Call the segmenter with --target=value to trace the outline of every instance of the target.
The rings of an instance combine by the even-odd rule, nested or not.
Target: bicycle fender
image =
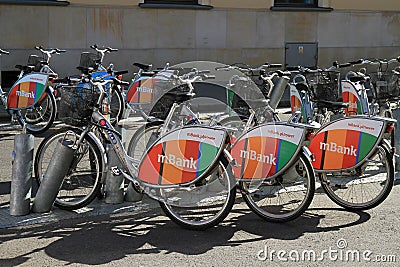
[[[107,170],[108,161],[107,160],[107,155],[105,149],[103,145],[99,139],[94,133],[90,132],[88,134],[93,140],[97,146],[102,156],[102,173],[103,173],[101,182],[104,183],[105,181]]]

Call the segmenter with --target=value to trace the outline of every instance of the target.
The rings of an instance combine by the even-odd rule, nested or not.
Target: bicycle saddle
[[[15,65],[15,69],[16,68],[20,70],[25,72],[28,71],[33,71],[34,67],[35,66],[28,66],[24,65],[26,66],[21,65],[17,64],[19,65]]]
[[[150,71],[151,67],[152,69],[152,64],[147,64],[139,63],[135,62],[134,64],[133,62],[133,65],[139,68],[144,70],[146,72]]]

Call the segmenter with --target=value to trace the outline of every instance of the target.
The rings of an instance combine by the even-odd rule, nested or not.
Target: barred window
[[[275,0],[274,2],[274,6],[281,7],[318,7],[318,0]]]
[[[197,5],[198,4],[198,0],[164,0],[145,0],[144,3],[147,4],[177,4],[181,5],[182,4],[193,5]]]

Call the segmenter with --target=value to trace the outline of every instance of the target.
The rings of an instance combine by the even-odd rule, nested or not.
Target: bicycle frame
[[[85,128],[76,144],[78,145],[82,142],[85,135],[90,133],[93,127],[98,127],[106,138],[110,143],[125,171],[120,170],[115,166],[110,167],[115,174],[122,174],[124,177],[133,182],[136,187],[141,188],[145,186],[149,186],[153,188],[172,188],[192,185],[203,177],[213,169],[222,153],[227,153],[224,149],[227,137],[225,128],[208,126],[197,124],[181,127],[167,131],[167,126],[171,121],[172,115],[179,105],[175,103],[165,122],[164,128],[156,142],[151,146],[141,160],[135,159],[127,155],[118,135],[118,133],[109,121],[99,111],[99,107],[106,93],[102,87],[111,81],[106,81],[101,84],[96,85],[100,91],[100,95],[97,103],[97,107],[93,108],[92,119],[93,125]],[[189,155],[190,163],[186,159],[182,159],[182,165],[177,164],[178,167],[182,167],[182,172],[188,171],[185,165],[189,164],[191,167],[197,165],[196,171],[196,175],[192,176],[190,180],[183,179],[175,184],[169,183],[165,183],[151,182],[147,179],[141,179],[142,164],[145,164],[147,159],[157,145],[168,146],[170,142],[178,145],[182,142],[189,142],[191,146],[191,150],[196,148],[194,141],[197,141],[197,145],[198,151],[193,150],[194,155]],[[170,164],[171,160],[165,155],[159,155],[157,159],[163,159],[165,164]],[[175,149],[169,149],[175,159],[176,156],[178,162],[179,156],[173,155],[180,152]],[[185,115],[196,116],[187,107],[185,112],[189,112]],[[206,144],[208,139],[212,140],[213,150],[211,144]],[[205,155],[206,161],[201,161],[201,155]],[[204,132],[198,136],[197,132],[199,129]],[[134,166],[140,163],[139,168]],[[202,151],[202,146],[206,149]],[[212,149],[214,154],[210,154]],[[197,159],[194,154],[198,155]],[[179,138],[173,138],[174,136]]]

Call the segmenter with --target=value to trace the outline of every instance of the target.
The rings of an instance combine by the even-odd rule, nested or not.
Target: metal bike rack
[[[55,201],[60,188],[63,182],[64,177],[67,175],[71,165],[74,157],[75,149],[73,148],[74,144],[73,140],[64,139],[60,139],[53,154],[52,159],[47,169],[39,187],[38,191],[34,200],[32,211],[38,213],[44,213],[50,211]]]
[[[11,185],[10,208],[10,215],[16,216],[20,216],[29,214],[30,210],[30,205],[32,182],[32,172],[34,148],[34,137],[30,134],[23,133],[15,135],[14,140],[13,162],[12,167],[12,180]]]
[[[108,164],[107,173],[105,184],[105,203],[112,204],[118,204],[123,202],[124,198],[124,178],[120,171],[120,164],[117,156],[114,150],[108,145],[106,149],[107,156],[108,160]]]
[[[125,198],[124,200],[128,202],[137,202],[142,200],[143,198],[143,193],[141,193],[134,189],[132,182],[130,182],[128,186],[125,194]]]

